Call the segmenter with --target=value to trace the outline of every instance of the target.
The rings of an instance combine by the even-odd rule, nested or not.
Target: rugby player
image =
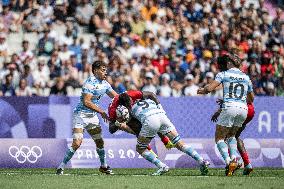
[[[99,107],[99,102],[102,96],[106,94],[111,98],[112,98],[118,94],[113,90],[111,86],[106,80],[106,72],[107,68],[105,63],[101,61],[95,61],[92,65],[92,70],[93,76],[90,76],[85,82],[82,88],[82,92],[81,94],[80,101],[75,109],[73,113],[73,140],[72,145],[67,151],[62,162],[57,169],[57,174],[63,174],[64,168],[68,162],[72,157],[81,144],[83,139],[83,131],[86,130],[90,135],[94,141],[96,145],[97,149],[96,150],[100,160],[101,165],[99,171],[106,174],[112,174],[112,169],[106,164],[104,145],[104,141],[101,135],[102,131],[97,114],[98,112],[104,120],[104,121],[108,121],[108,115],[104,110]]]
[[[157,105],[153,100],[149,99],[141,100],[135,102],[131,109],[131,115],[137,119],[142,123],[142,127],[137,139],[136,151],[144,158],[158,167],[158,170],[152,175],[161,175],[169,171],[169,167],[160,160],[152,153],[147,149],[147,147],[151,141],[155,136],[158,132],[166,136],[170,139],[173,144],[175,144],[177,149],[185,153],[193,158],[198,162],[200,166],[200,170],[202,175],[207,175],[208,171],[209,162],[204,160],[192,147],[184,143],[181,139],[173,124],[171,122],[166,115],[166,114],[161,105],[161,104]],[[124,107],[128,113],[128,108],[122,105],[119,105],[118,109],[123,109]]]
[[[130,110],[133,105],[137,100],[146,99],[152,99],[158,106],[160,103],[157,97],[154,93],[150,92],[135,90],[131,90],[126,92],[119,95],[115,96],[109,106],[108,111],[109,116],[110,120],[109,125],[109,130],[111,134],[115,133],[118,129],[123,130],[127,132],[135,135],[138,136],[140,131],[142,127],[142,125],[138,120],[133,117],[127,122],[128,127],[125,127],[123,123],[120,123],[117,119],[116,110],[118,106],[119,105],[123,105],[126,107]],[[167,149],[174,147],[174,146],[168,137],[164,136],[159,133],[158,134]],[[150,146],[148,146],[148,150],[152,150]]]
[[[237,55],[233,54],[227,54],[227,66],[228,70],[218,73],[214,81],[210,83],[203,88],[198,89],[198,94],[207,94],[211,92],[220,85],[223,85],[223,103],[219,118],[217,122],[215,137],[215,141],[217,145],[219,151],[225,161],[226,165],[226,175],[230,177],[238,166],[237,157],[237,144],[236,135],[238,131],[242,126],[247,117],[248,110],[247,103],[252,103],[254,99],[251,80],[247,75],[240,70],[241,61]]]
[[[248,109],[247,117],[241,128],[239,128],[235,136],[237,141],[237,147],[238,151],[242,158],[244,163],[244,168],[243,175],[249,175],[253,170],[248,154],[248,153],[244,145],[243,141],[240,137],[241,134],[246,127],[247,124],[253,119],[255,112],[253,103],[247,103]],[[227,64],[229,57],[225,55],[220,57],[219,57],[217,62],[219,67],[220,71],[227,71]],[[223,101],[223,100],[218,99],[217,103],[221,106],[220,107],[213,115],[211,119],[213,122],[217,122],[222,109]],[[239,164],[237,168],[241,168],[241,164]]]

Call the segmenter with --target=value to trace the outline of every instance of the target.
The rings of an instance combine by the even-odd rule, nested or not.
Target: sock
[[[66,153],[62,162],[58,168],[60,168],[64,169],[64,168],[69,161],[73,156],[75,152],[75,151],[71,146],[66,152]]]
[[[184,145],[181,150],[183,152],[190,156],[198,162],[199,162],[199,164],[203,163],[203,159],[192,147],[188,145]]]
[[[165,164],[161,162],[158,158],[155,157],[155,155],[147,150],[146,150],[141,154],[142,156],[143,157],[150,162],[154,164],[159,168],[166,166]]]
[[[244,164],[244,166],[249,165],[247,164],[251,164],[250,163],[249,157],[247,152],[244,152],[240,153],[240,154],[243,160]]]
[[[250,163],[246,165],[245,168],[249,169],[250,168],[251,170],[252,166]]]
[[[107,167],[105,155],[105,151],[103,147],[102,149],[99,148],[96,149],[98,156],[99,154],[99,158],[100,160],[101,166],[106,167]]]
[[[231,159],[234,159],[238,156],[237,151],[237,141],[235,137],[231,137],[228,139],[227,140],[229,148],[230,154]]]
[[[161,139],[161,141],[165,144],[163,145],[167,145],[170,140],[169,139],[167,136],[163,136]]]
[[[219,140],[217,143],[217,147],[226,164],[228,165],[229,164],[231,160],[229,156],[228,150],[228,146],[227,145],[224,141],[225,140]]]

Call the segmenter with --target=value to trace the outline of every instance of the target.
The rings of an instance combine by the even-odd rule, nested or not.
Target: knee
[[[146,147],[141,147],[138,143],[136,146],[136,151],[140,154],[141,154],[148,148]]]

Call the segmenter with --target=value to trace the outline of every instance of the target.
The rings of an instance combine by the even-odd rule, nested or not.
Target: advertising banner
[[[21,139],[1,139],[0,160],[0,168],[55,168],[59,165],[63,158],[67,149],[67,146],[70,146],[72,140],[50,139],[29,139],[25,140]],[[136,139],[105,139],[105,147],[107,163],[113,168],[153,168],[154,166],[138,154],[135,149],[136,145]],[[247,139],[244,141],[248,151],[253,167],[284,167],[284,139]],[[192,158],[176,149],[167,150],[159,139],[160,138],[155,138],[151,143],[152,150],[156,152],[160,159],[172,168],[193,168],[199,166]],[[96,151],[95,143],[90,139],[85,139],[81,146],[76,152],[67,167],[78,168],[98,168],[100,165],[99,158]],[[216,147],[213,139],[191,139],[187,138],[183,140],[195,149],[200,154],[211,163],[210,167],[215,168],[221,168],[225,165]]]
[[[63,139],[0,139],[1,148],[0,149],[0,168],[55,168],[61,162],[67,148],[67,141]],[[70,167],[70,165],[67,166]]]
[[[72,138],[72,112],[80,99],[77,97],[63,97],[51,96],[49,97],[4,97],[0,98],[0,138],[56,138],[61,139]],[[169,117],[183,138],[213,138],[215,131],[215,124],[210,121],[211,116],[217,108],[214,98],[200,97],[185,97],[175,98],[160,98],[161,102]],[[245,131],[243,132],[242,137],[247,138],[275,138],[283,138],[284,134],[284,98],[280,97],[262,97],[255,100],[255,116],[251,123],[249,123]],[[131,135],[122,132],[118,132],[111,136],[108,130],[108,124],[103,122],[99,115],[103,131],[104,138],[131,138]],[[106,111],[110,100],[107,96],[101,100],[100,106]],[[87,134],[84,138],[90,138]]]

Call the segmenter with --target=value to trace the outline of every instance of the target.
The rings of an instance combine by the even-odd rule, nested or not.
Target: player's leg
[[[72,129],[73,135],[73,139],[71,147],[67,150],[62,162],[61,163],[57,169],[56,175],[57,174],[63,174],[63,172],[64,168],[73,156],[76,151],[80,146],[82,142],[83,138],[83,133],[85,124],[85,120],[84,119],[80,113],[74,113],[73,116],[73,131]]]
[[[150,151],[147,148],[152,139],[152,136],[151,138],[142,136],[138,136],[137,140],[136,151],[145,159],[155,165],[159,168],[156,173],[152,174],[155,175],[161,175],[169,171],[169,167],[165,164],[156,156]]]
[[[190,156],[197,161],[200,166],[200,168],[202,175],[204,175],[208,173],[208,170],[209,162],[204,160],[191,146],[186,144],[182,141],[180,136],[172,123],[165,114],[159,114],[160,116],[162,126],[161,127],[159,131],[159,132],[168,137],[178,150],[179,150],[185,153]]]
[[[96,145],[96,150],[99,157],[99,158],[101,165],[99,169],[100,172],[107,174],[113,174],[111,168],[107,165],[105,152],[104,145],[104,141],[102,137],[102,131],[101,127],[97,124],[90,124],[85,128],[88,128],[87,131],[89,133]]]
[[[73,119],[73,139],[71,147],[67,150],[63,160],[60,164],[57,170],[56,174],[63,174],[63,171],[66,165],[70,160],[73,156],[76,151],[80,146],[82,142],[83,138],[83,125],[84,125],[83,121],[80,117],[80,116],[76,114]]]
[[[175,147],[175,146],[170,140],[168,137],[158,132],[158,135],[163,143],[167,149],[170,149]]]
[[[155,175],[160,175],[166,172],[168,172],[169,169],[167,165],[162,162],[152,153],[147,148],[149,145],[152,139],[153,138],[154,138],[157,133],[157,132],[160,127],[160,120],[158,116],[154,115],[147,117],[145,121],[143,123],[141,130],[137,139],[136,151],[144,158],[155,165],[159,168],[156,173],[152,174]]]
[[[244,164],[244,170],[243,174],[246,175],[248,175],[253,171],[252,166],[250,162],[249,156],[247,151],[244,145],[243,141],[240,137],[241,134],[246,127],[249,122],[253,119],[255,113],[254,106],[252,103],[248,103],[248,110],[247,117],[241,128],[240,127],[236,134],[237,143],[237,147],[240,154],[243,160]]]
[[[237,143],[237,148],[243,160],[244,164],[244,169],[243,174],[245,175],[249,175],[253,170],[253,168],[250,162],[249,156],[247,151],[244,145],[244,143],[242,139],[240,137],[240,133],[243,131],[238,131],[236,135]],[[239,130],[243,130],[242,128],[246,126],[244,126]]]

